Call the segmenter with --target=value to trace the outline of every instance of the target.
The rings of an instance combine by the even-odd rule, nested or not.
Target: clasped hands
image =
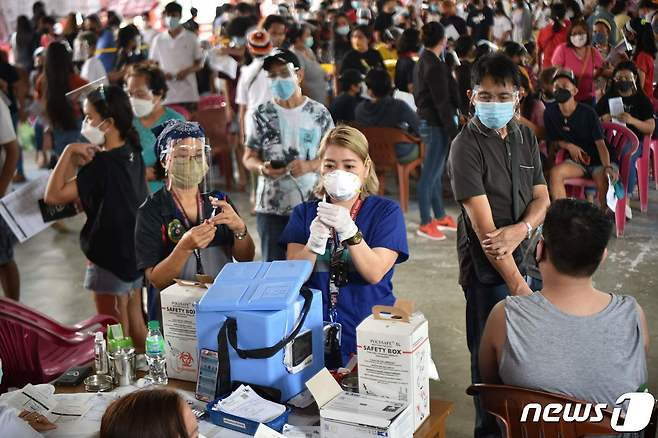
[[[307,247],[311,248],[319,246],[331,237],[331,229],[334,229],[340,242],[347,240],[355,236],[358,232],[358,228],[351,216],[350,212],[347,208],[337,205],[328,203],[323,201],[318,204],[317,215],[310,225],[310,234]]]

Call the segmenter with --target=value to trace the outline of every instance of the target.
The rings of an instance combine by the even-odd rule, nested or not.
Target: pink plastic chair
[[[630,157],[636,152],[639,145],[639,141],[636,135],[627,128],[618,124],[607,122],[603,122],[602,126],[606,143],[608,144],[613,155],[617,157],[617,162],[620,163],[620,176],[624,189],[624,193],[627,193],[628,185],[628,178],[630,170]],[[570,186],[575,189],[574,196],[580,198],[584,198],[585,187],[597,188],[593,180],[585,178],[571,178],[564,181],[566,186]],[[625,211],[627,196],[623,196],[625,197],[617,202],[615,214],[616,230],[616,236],[619,237],[623,236],[626,220]],[[561,163],[566,157],[566,150],[560,149],[556,157],[556,164]],[[629,149],[624,153],[624,148],[630,143]]]
[[[94,332],[99,331],[105,332],[107,325],[117,323],[116,319],[107,315],[96,315],[71,326],[61,324],[46,315],[16,301],[5,298],[0,298],[0,315],[4,314],[11,315],[49,330],[60,337],[73,339],[82,335],[93,335]]]
[[[0,316],[0,356],[3,362],[3,378],[0,384],[0,393],[4,392],[10,387],[22,387],[28,383],[36,384],[49,382],[66,372],[70,367],[82,365],[90,362],[94,359],[93,337],[81,335],[69,338],[62,338],[50,330],[18,317],[2,312]]]
[[[642,154],[636,162],[636,166],[637,172],[639,193],[640,197],[641,211],[644,213],[648,211],[648,198],[649,176],[649,169],[652,141],[650,136],[644,135],[642,143]],[[655,166],[655,159],[654,164]]]
[[[191,116],[191,113],[184,107],[180,105],[174,104],[169,104],[167,106],[182,115],[185,119],[186,120],[190,120]]]
[[[225,108],[226,104],[224,97],[221,95],[207,95],[200,98],[198,105],[198,110],[201,110],[215,108]]]

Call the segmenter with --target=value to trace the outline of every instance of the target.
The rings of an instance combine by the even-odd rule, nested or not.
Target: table
[[[452,402],[436,399],[431,399],[430,404],[430,416],[414,434],[414,438],[446,438],[445,425],[447,417],[452,413],[454,406]],[[177,389],[194,393],[196,383],[174,379],[169,379],[168,387],[172,389]],[[85,392],[84,385],[82,384],[74,387],[70,387],[56,386],[56,394],[75,393]],[[137,371],[138,378],[143,377],[144,373]]]

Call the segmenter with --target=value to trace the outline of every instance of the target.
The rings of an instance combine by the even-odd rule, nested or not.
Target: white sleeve
[[[16,135],[12,121],[11,115],[9,109],[4,100],[5,99],[0,98],[0,145],[6,144],[16,140]]]
[[[238,105],[247,105],[248,101],[248,90],[246,82],[248,78],[245,71],[245,67],[241,68],[241,73],[239,77],[236,89],[236,95],[235,100]]]
[[[190,33],[194,39],[195,44],[194,49],[194,61],[198,61],[203,59],[203,50],[199,41],[197,37],[194,33],[190,32]]]

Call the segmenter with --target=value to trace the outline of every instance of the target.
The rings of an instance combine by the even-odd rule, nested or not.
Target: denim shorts
[[[132,282],[125,282],[110,271],[105,269],[90,262],[87,262],[87,267],[85,275],[84,284],[85,289],[98,293],[117,295],[129,294],[134,290],[142,287],[144,279],[140,278]]]
[[[577,166],[585,172],[584,177],[591,178],[592,176],[604,171],[605,167],[602,165],[597,165],[587,166],[576,162],[569,158],[563,161]],[[611,168],[612,166],[615,172],[619,172],[619,166],[615,163],[611,163]]]

